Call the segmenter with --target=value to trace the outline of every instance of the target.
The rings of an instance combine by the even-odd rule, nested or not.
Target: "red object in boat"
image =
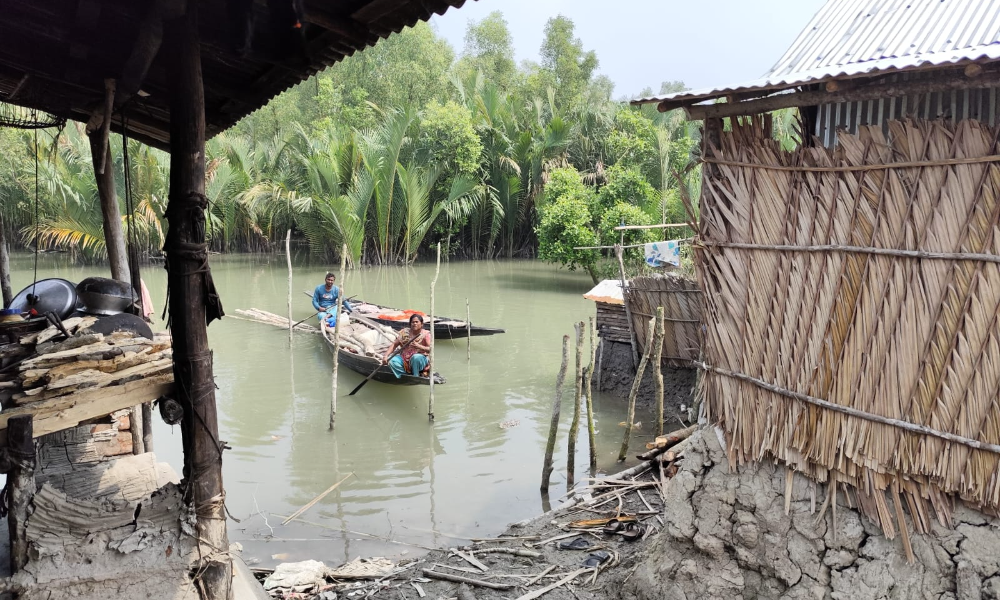
[[[420,311],[407,309],[401,311],[403,315],[395,315],[379,314],[376,318],[384,320],[401,321],[408,321],[413,314],[421,315],[419,316],[426,318],[426,314]]]

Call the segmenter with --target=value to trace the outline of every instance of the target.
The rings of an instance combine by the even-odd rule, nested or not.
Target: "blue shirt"
[[[313,306],[318,311],[322,311],[336,306],[340,292],[339,287],[335,285],[328,291],[324,282],[315,288],[313,296]],[[349,312],[353,310],[349,302],[345,299],[343,302],[343,308]]]

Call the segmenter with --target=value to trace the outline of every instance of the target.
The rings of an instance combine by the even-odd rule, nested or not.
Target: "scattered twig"
[[[528,536],[515,536],[491,538],[470,538],[470,541],[477,543],[511,541],[528,541],[537,540],[542,537],[538,535],[530,535]]]
[[[533,600],[576,579],[580,575],[592,569],[588,568],[582,568],[572,572],[562,579],[541,589],[525,594],[517,598],[517,600]]]
[[[263,514],[259,508],[256,497],[256,492],[259,486],[258,483],[256,487],[255,485],[255,490],[252,496],[256,513],[254,514],[259,514],[263,518],[265,525],[270,531],[270,538],[274,538],[274,532],[272,527],[270,526],[266,515]]]
[[[410,585],[415,589],[417,593],[420,598],[425,598],[426,594],[422,587],[418,583],[414,582],[410,582]]]
[[[547,568],[541,573],[530,580],[525,584],[525,587],[529,587],[536,583],[551,572],[556,569],[556,565],[552,565]]]
[[[474,579],[460,576],[437,572],[430,569],[422,569],[422,572],[425,577],[457,583],[465,583],[471,585],[497,590],[509,590],[515,586],[512,584],[508,584],[491,582]]]
[[[489,567],[488,567],[477,559],[476,559],[474,555],[470,553],[466,554],[456,548],[450,548],[449,551],[456,556],[464,560],[484,573],[489,572]]]
[[[470,567],[457,566],[440,563],[434,563],[432,566],[436,568],[439,567],[461,572],[477,575],[481,574],[483,572],[481,570],[469,568]]]
[[[427,550],[434,551],[439,549],[414,543],[404,542],[373,534],[334,527],[309,521],[300,518],[296,520],[300,523],[333,531],[342,533],[362,536],[367,538],[380,540],[389,543]],[[287,518],[280,515],[274,515],[279,518]]]
[[[526,545],[530,547],[540,547],[552,542],[557,541],[578,535],[578,532],[572,532],[570,533],[554,536],[538,542],[527,544]]]
[[[353,471],[351,473],[330,487],[284,520],[281,524],[284,525],[297,518],[336,489],[350,477],[354,476]]]
[[[500,547],[498,548],[490,548],[478,549],[476,552],[480,554],[506,554],[523,557],[532,558],[539,558],[543,554],[536,552],[519,548],[512,548]]]

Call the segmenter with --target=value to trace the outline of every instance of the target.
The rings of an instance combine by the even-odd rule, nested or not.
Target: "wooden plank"
[[[0,413],[0,446],[6,443],[6,429],[8,420],[13,416],[28,414],[34,415],[33,436],[37,437],[72,427],[86,421],[165,396],[170,396],[174,393],[173,373],[168,373],[121,385],[74,393],[17,407]]]

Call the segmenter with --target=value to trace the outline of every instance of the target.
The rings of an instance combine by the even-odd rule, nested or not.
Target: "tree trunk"
[[[131,285],[131,279],[128,262],[125,240],[122,228],[122,220],[119,206],[117,201],[113,165],[110,146],[102,143],[101,131],[97,130],[89,135],[96,181],[99,194],[103,221],[103,228],[112,278]],[[100,158],[103,154],[106,165],[103,174],[98,173]]]
[[[164,23],[164,54],[171,83],[170,105],[170,197],[166,213],[169,225],[165,249],[168,259],[169,308],[176,389],[184,414],[181,424],[186,492],[197,514],[197,535],[200,541],[201,563],[193,571],[208,600],[228,600],[231,594],[232,570],[226,527],[225,499],[222,476],[222,445],[219,441],[212,359],[207,336],[207,319],[221,316],[221,306],[212,303],[214,291],[208,271],[208,251],[205,242],[205,128],[204,93],[197,23],[197,2],[187,1],[187,15]]]
[[[0,218],[0,289],[2,292],[4,307],[8,306],[13,298],[10,274],[9,249],[6,237],[5,224],[2,218]]]

